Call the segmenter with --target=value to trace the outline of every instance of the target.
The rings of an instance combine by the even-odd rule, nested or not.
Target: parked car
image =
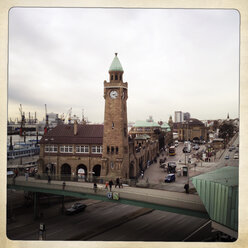
[[[234,155],[234,159],[239,159],[239,157],[238,153],[235,153]]]
[[[169,173],[176,173],[176,162],[175,162],[171,161],[173,162],[168,162],[168,166],[167,171]]]
[[[225,158],[227,161],[229,159],[229,155],[226,155]]]
[[[160,163],[160,168],[165,168],[166,167],[166,163],[162,163],[161,165]]]
[[[200,148],[198,144],[195,144],[193,147],[194,150],[199,150],[199,148]]]
[[[70,207],[72,208],[66,209],[66,214],[69,215],[75,214],[80,212],[84,211],[84,210],[87,206],[87,205],[80,203],[75,203]]]
[[[160,159],[159,163],[160,161],[160,165],[161,164],[165,162],[166,160],[166,156],[164,159]]]
[[[175,180],[175,174],[168,174],[165,179],[165,182],[169,182],[168,183],[176,181]]]

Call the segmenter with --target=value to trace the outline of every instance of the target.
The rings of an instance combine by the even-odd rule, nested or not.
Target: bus
[[[176,155],[176,151],[175,146],[171,146],[170,148],[169,146],[169,156],[175,156]]]

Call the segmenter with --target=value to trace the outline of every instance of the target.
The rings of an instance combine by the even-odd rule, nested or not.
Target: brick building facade
[[[154,160],[158,153],[159,149],[158,141],[150,138],[150,136],[133,138],[128,134],[127,109],[126,102],[128,98],[128,84],[122,80],[124,72],[116,53],[109,70],[109,82],[104,81],[104,96],[105,102],[104,125],[97,125],[79,124],[75,121],[74,124],[65,124],[59,125],[44,135],[40,142],[40,157],[38,161],[38,174],[50,173],[53,176],[62,179],[73,179],[78,180],[81,176],[86,180],[93,176],[107,180],[111,178],[113,179],[117,177],[127,178],[135,178],[139,175],[141,170],[144,170],[148,162]],[[137,151],[138,144],[143,144],[141,145]]]

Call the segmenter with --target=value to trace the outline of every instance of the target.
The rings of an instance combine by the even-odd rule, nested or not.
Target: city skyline
[[[59,8],[11,8],[9,16],[9,78],[8,101],[8,118],[20,117],[18,105],[22,104],[25,113],[36,111],[38,119],[43,119],[45,115],[45,104],[47,104],[48,113],[53,112],[60,114],[65,113],[72,107],[72,113],[81,117],[82,108],[89,121],[102,123],[104,118],[103,81],[109,79],[108,70],[116,51],[124,70],[123,80],[128,83],[129,97],[127,103],[128,121],[144,120],[151,115],[154,120],[168,121],[170,115],[174,118],[174,111],[190,112],[192,118],[203,119],[225,119],[228,112],[231,119],[239,116],[239,16],[238,11],[232,10],[132,9],[87,9],[79,8],[75,9]]]

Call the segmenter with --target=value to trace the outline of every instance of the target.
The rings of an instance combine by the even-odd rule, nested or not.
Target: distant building
[[[197,119],[193,118],[192,118],[187,121],[179,124],[177,126],[178,134],[178,138],[180,141],[191,140],[189,141],[198,140],[203,140],[207,141],[208,139],[208,131],[207,133],[208,128],[204,125],[204,123]]]
[[[173,122],[177,123],[181,123],[183,120],[183,115],[182,111],[175,111],[175,121]]]
[[[184,113],[183,114],[183,120],[185,121],[190,119],[190,113],[188,112]]]

